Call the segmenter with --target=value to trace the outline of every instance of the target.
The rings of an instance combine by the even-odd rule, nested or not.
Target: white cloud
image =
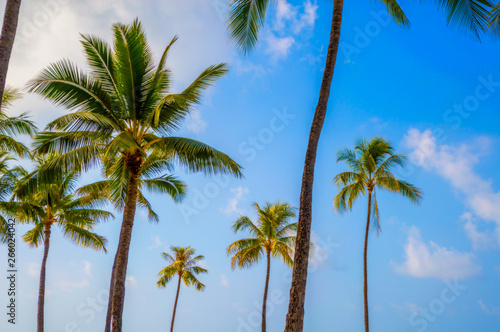
[[[83,267],[83,274],[88,277],[92,277],[92,263],[87,261],[82,261]]]
[[[78,276],[81,279],[77,281],[68,278],[66,272],[65,272],[58,277],[58,281],[56,283],[57,287],[63,291],[70,293],[75,289],[79,289],[84,288],[90,285],[89,278],[93,277],[92,276],[92,263],[88,261],[82,261],[78,263],[74,261],[69,262],[70,269],[67,269],[67,271],[74,272],[73,274]]]
[[[331,256],[336,249],[340,247],[340,244],[333,242],[330,236],[326,237],[326,239],[321,237],[315,232],[311,230],[311,240],[313,248],[312,252],[310,254],[309,263],[309,267],[314,270],[324,266],[329,261]]]
[[[229,286],[229,282],[227,276],[225,274],[221,274],[220,277],[220,282],[222,286],[227,287]]]
[[[208,66],[223,62],[229,62],[236,53],[233,46],[227,43],[225,20],[221,20],[211,1],[201,0],[173,0],[169,1],[153,0],[146,3],[129,0],[117,0],[65,1],[56,0],[34,2],[29,6],[25,6],[21,12],[20,22],[8,74],[8,84],[21,87],[50,63],[65,58],[75,61],[82,67],[86,67],[80,40],[80,33],[97,35],[112,43],[111,25],[116,22],[129,23],[137,17],[142,21],[156,60],[160,57],[165,47],[176,34],[180,37],[169,56],[168,63],[173,75],[173,92],[177,92],[184,88]],[[36,121],[43,127],[49,121],[63,114],[63,110],[36,96],[27,96],[24,100],[15,105],[13,111],[17,114],[30,109]],[[43,5],[45,3],[56,3],[56,7]]]
[[[146,249],[150,250],[155,249],[160,247],[165,244],[161,241],[159,236],[153,236],[152,239],[154,243]]]
[[[494,247],[495,243],[493,239],[492,232],[487,230],[483,232],[479,230],[477,222],[470,212],[465,212],[460,218],[465,221],[464,228],[467,236],[470,240],[474,249],[474,250],[487,249]]]
[[[417,227],[413,226],[409,229],[408,242],[405,247],[406,261],[402,264],[394,264],[394,268],[397,273],[408,275],[413,277],[422,278],[454,279],[456,278],[463,279],[472,277],[481,273],[481,267],[474,262],[474,254],[459,252],[452,248],[441,247],[437,244],[433,242],[426,243],[422,240],[420,231]]]
[[[128,286],[132,287],[133,288],[137,286],[138,284],[138,283],[137,279],[133,276],[127,276],[126,279],[125,285]]]
[[[79,281],[72,281],[64,279],[60,280],[59,280],[57,284],[60,289],[65,292],[71,293],[74,289],[79,289],[87,287],[91,283],[89,283],[88,279],[83,279]]]
[[[187,129],[192,132],[196,134],[198,134],[202,133],[205,129],[207,125],[207,124],[203,119],[201,113],[198,109],[192,109],[188,117],[187,118]]]
[[[298,13],[296,8],[290,4],[287,0],[278,0],[277,5],[276,20],[274,25],[274,29],[280,31],[284,29],[287,20],[291,20],[296,19]]]
[[[285,32],[287,25],[291,28],[293,33],[298,34],[303,30],[308,28],[313,29],[318,16],[317,12],[318,8],[318,5],[308,0],[303,3],[303,6],[293,6],[286,0],[278,0],[277,4],[276,17],[273,27],[273,30],[281,33]]]
[[[483,178],[476,173],[473,168],[479,162],[479,158],[492,143],[487,138],[481,137],[470,145],[463,144],[459,146],[452,146],[438,143],[436,139],[429,130],[422,132],[416,129],[410,129],[405,138],[406,145],[413,150],[411,155],[413,160],[424,169],[435,172],[444,178],[465,197],[465,203],[475,217],[487,222],[494,222],[496,226],[496,234],[484,232],[478,234],[477,227],[477,222],[468,218],[464,226],[469,237],[472,241],[475,248],[484,248],[485,244],[494,241],[498,244],[500,243],[500,193],[493,190],[491,180]]]
[[[485,314],[493,316],[500,316],[500,307],[496,306],[491,306],[486,304],[481,300],[479,300],[477,301],[481,309]]]
[[[26,269],[29,276],[34,278],[38,278],[40,274],[41,265],[38,263],[33,262],[28,264],[27,269]]]
[[[277,37],[271,32],[265,36],[265,40],[267,45],[266,53],[272,56],[270,60],[275,61],[281,58],[285,58],[290,52],[292,46],[295,42],[295,40],[292,36],[282,37]]]
[[[290,54],[292,46],[296,45],[296,40],[292,35],[298,35],[305,29],[313,29],[316,21],[318,17],[317,12],[318,7],[316,3],[312,3],[308,0],[303,3],[303,6],[293,6],[286,0],[278,0],[276,10],[276,17],[272,28],[264,32],[264,39],[266,43],[266,48],[265,52],[271,56],[271,62],[275,62],[280,59],[285,58]]]
[[[294,26],[295,33],[299,33],[302,29],[307,28],[313,28],[318,17],[317,10],[318,10],[318,6],[315,2],[314,4],[307,0],[304,4],[304,11],[300,16],[300,17]]]
[[[240,202],[244,200],[246,196],[249,192],[248,188],[243,187],[239,186],[241,187],[234,188],[230,190],[233,195],[233,197],[229,198],[227,204],[225,208],[221,208],[220,211],[227,215],[238,214],[243,214],[243,212],[238,206]]]

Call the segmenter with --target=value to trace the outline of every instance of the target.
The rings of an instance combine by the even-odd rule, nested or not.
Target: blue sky
[[[316,245],[308,280],[304,331],[354,331],[363,329],[362,256],[366,200],[360,200],[352,212],[340,217],[333,212],[332,201],[337,191],[330,180],[346,167],[334,162],[337,149],[352,145],[357,138],[382,135],[391,140],[398,150],[411,156],[409,168],[398,175],[421,188],[425,198],[419,207],[391,194],[379,193],[382,235],[371,234],[369,246],[370,315],[372,331],[497,331],[500,323],[500,302],[496,293],[500,279],[500,206],[499,136],[500,70],[496,63],[500,45],[487,37],[480,43],[446,25],[444,15],[432,5],[405,1],[400,3],[413,25],[406,31],[388,21],[382,4],[358,0],[345,3],[341,40],[328,111],[318,150],[313,203],[313,240]],[[206,257],[205,264],[210,274],[200,277],[207,287],[203,294],[182,287],[176,322],[176,331],[239,332],[258,331],[265,272],[264,263],[247,270],[232,271],[224,249],[241,235],[233,235],[230,226],[240,213],[253,216],[250,203],[285,200],[298,207],[303,161],[308,134],[319,88],[329,32],[332,10],[330,1],[281,0],[270,13],[257,50],[244,59],[227,42],[222,11],[224,0],[160,1],[88,1],[82,4],[74,0],[36,1],[24,1],[19,33],[9,72],[8,83],[19,87],[52,61],[65,57],[83,64],[77,33],[94,33],[111,40],[110,26],[114,21],[129,22],[138,17],[142,20],[156,56],[175,34],[181,36],[169,59],[178,90],[185,86],[208,65],[229,61],[232,70],[212,88],[179,133],[209,143],[228,154],[245,167],[243,180],[186,173],[181,168],[175,172],[188,184],[189,194],[182,204],[174,204],[168,197],[148,196],[160,217],[159,225],[148,223],[143,212],[137,214],[130,254],[123,331],[160,331],[169,326],[176,285],[159,290],[155,284],[157,272],[164,266],[160,254],[171,245],[192,246]],[[117,219],[96,229],[110,240],[108,255],[74,246],[55,232],[47,268],[46,326],[49,331],[99,331],[104,324],[106,296],[121,216],[117,212]],[[37,286],[42,252],[20,244],[19,323],[14,329],[1,319],[0,329],[10,331],[32,331],[35,327]],[[284,328],[291,274],[279,261],[272,262],[268,330],[277,332]],[[65,111],[33,96],[27,96],[13,108],[14,114],[29,110],[41,127]],[[82,184],[98,179],[98,170],[85,175]]]

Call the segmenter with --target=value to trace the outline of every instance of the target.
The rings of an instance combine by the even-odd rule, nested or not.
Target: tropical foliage
[[[37,247],[43,245],[44,251],[41,267],[38,308],[37,332],[44,332],[44,310],[46,265],[49,251],[52,227],[57,226],[65,237],[76,244],[98,250],[106,251],[105,246],[107,242],[105,238],[93,232],[94,225],[99,222],[108,220],[114,216],[110,213],[96,208],[102,201],[102,197],[97,199],[84,196],[78,196],[74,194],[78,177],[75,172],[59,174],[51,182],[36,181],[37,185],[34,190],[26,190],[25,185],[37,177],[37,171],[29,173],[20,171],[24,175],[16,182],[12,200],[6,201],[0,201],[0,210],[13,217],[20,223],[27,223],[34,226],[22,238],[30,247]],[[38,158],[37,163],[38,168],[50,161],[50,157],[46,159]]]
[[[196,255],[195,249],[190,247],[176,247],[172,246],[170,248],[173,253],[173,255],[163,252],[162,254],[163,258],[169,265],[162,269],[158,274],[159,279],[157,282],[157,287],[164,288],[174,277],[178,276],[178,281],[176,295],[172,317],[171,324],[171,332],[173,332],[174,323],[178,301],[181,284],[182,281],[188,287],[193,286],[198,291],[204,291],[205,285],[198,280],[196,276],[200,274],[205,274],[209,272],[206,269],[198,265],[205,257],[201,255]]]
[[[386,190],[404,196],[414,203],[418,203],[422,197],[421,191],[413,185],[405,181],[398,180],[391,170],[396,167],[404,167],[407,159],[404,155],[394,153],[394,149],[388,140],[380,137],[375,137],[369,141],[359,140],[353,150],[346,148],[339,151],[337,157],[337,162],[345,162],[351,170],[337,175],[333,180],[340,190],[334,199],[334,209],[342,213],[352,209],[355,202],[362,196],[368,194],[368,207],[364,247],[364,297],[365,331],[369,332],[368,293],[367,270],[367,260],[368,238],[371,223],[378,233],[381,230],[378,203],[376,194],[378,190]]]
[[[291,223],[291,219],[295,217],[295,209],[285,202],[277,202],[273,204],[267,202],[262,208],[256,203],[252,204],[258,216],[258,221],[254,224],[248,216],[242,216],[236,220],[232,227],[235,233],[242,231],[249,233],[251,237],[236,241],[229,246],[227,250],[227,255],[232,255],[231,262],[231,268],[247,268],[252,266],[265,258],[267,263],[266,277],[262,313],[262,332],[266,331],[266,311],[270,274],[271,258],[280,258],[289,267],[293,267],[293,249],[296,239],[297,223]]]
[[[50,123],[47,128],[54,131],[40,132],[35,138],[36,153],[41,155],[58,151],[62,155],[49,163],[39,176],[50,178],[53,171],[57,169],[83,171],[102,163],[106,169],[106,174],[116,175],[109,179],[114,183],[109,191],[126,198],[121,231],[112,283],[112,331],[121,331],[128,254],[138,197],[139,178],[146,168],[156,175],[169,171],[173,163],[181,166],[192,172],[202,171],[206,174],[230,174],[241,177],[241,167],[225,154],[201,142],[187,138],[172,136],[195,104],[200,103],[202,92],[228,71],[225,64],[210,66],[182,92],[177,94],[169,93],[172,85],[170,71],[166,66],[167,56],[177,37],[167,46],[158,64],[154,65],[151,50],[141,24],[136,20],[131,25],[113,24],[114,44],[113,48],[100,38],[93,36],[83,36],[82,43],[90,70],[88,75],[66,59],[53,63],[29,83],[30,90],[72,111]],[[151,185],[151,189],[167,192],[172,190],[171,179],[164,178]],[[128,174],[128,181],[123,182],[124,174]]]

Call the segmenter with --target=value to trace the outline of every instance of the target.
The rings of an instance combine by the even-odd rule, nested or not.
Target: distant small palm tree
[[[29,149],[23,144],[14,139],[13,136],[22,135],[34,135],[37,129],[34,122],[30,121],[27,112],[15,117],[9,117],[5,112],[14,102],[22,97],[21,92],[17,89],[7,86],[2,96],[2,105],[0,109],[0,150],[2,151],[14,153],[19,156],[26,157],[30,157]]]
[[[204,256],[200,255],[195,256],[195,249],[190,247],[173,247],[169,247],[174,254],[174,257],[168,253],[163,252],[162,256],[169,264],[158,273],[159,279],[157,282],[157,287],[164,288],[169,281],[177,275],[178,277],[178,283],[172,318],[170,331],[173,331],[174,322],[181,283],[182,280],[186,286],[194,286],[197,291],[203,291],[205,287],[196,277],[196,275],[209,272],[207,270],[197,265],[200,261],[204,259]]]
[[[58,225],[64,236],[77,244],[99,250],[106,251],[105,246],[107,239],[93,232],[93,227],[96,222],[103,221],[113,217],[112,213],[94,208],[101,202],[92,198],[75,196],[73,192],[78,178],[75,173],[59,174],[53,181],[46,183],[34,179],[36,170],[20,179],[13,194],[14,201],[0,201],[0,209],[14,217],[21,223],[33,224],[35,226],[23,236],[23,240],[31,247],[37,247],[43,243],[44,251],[41,267],[38,307],[37,332],[44,332],[44,307],[45,285],[46,266],[49,250],[52,225]],[[23,184],[28,181],[36,181],[37,189],[33,191],[29,190],[22,190]],[[38,167],[42,167],[47,160],[38,159]]]
[[[290,220],[295,217],[295,209],[287,203],[281,202],[277,202],[273,204],[267,202],[262,209],[257,203],[252,204],[258,215],[257,224],[254,224],[249,217],[243,216],[236,220],[233,226],[234,232],[242,231],[246,231],[250,233],[252,237],[236,241],[229,246],[227,250],[227,255],[233,255],[231,262],[231,268],[247,268],[252,266],[265,256],[267,261],[267,267],[262,314],[262,332],[266,332],[266,313],[267,299],[270,275],[271,257],[282,258],[285,264],[291,268],[293,265],[293,249],[296,239],[297,223],[290,223]]]
[[[394,154],[394,149],[386,139],[380,137],[376,137],[369,141],[359,140],[353,150],[346,148],[337,153],[337,162],[342,161],[348,165],[351,171],[340,173],[332,181],[341,189],[334,199],[334,209],[341,213],[352,209],[354,203],[359,197],[368,193],[368,207],[364,247],[364,301],[365,331],[369,332],[368,297],[367,268],[367,251],[370,223],[372,221],[378,233],[380,229],[378,204],[376,194],[376,189],[387,190],[407,197],[414,203],[418,203],[422,197],[421,191],[412,184],[397,179],[391,171],[395,166],[404,167],[407,159],[403,154]]]
[[[174,176],[170,174],[158,174],[161,166],[167,169],[173,169],[173,165],[162,159],[158,159],[158,155],[151,154],[145,161],[141,168],[140,176],[138,181],[137,206],[148,212],[148,220],[152,222],[159,222],[159,217],[153,209],[143,192],[167,193],[175,202],[179,202],[184,197],[186,190],[185,184]],[[82,187],[77,190],[78,194],[96,199],[103,199],[113,204],[114,208],[122,212],[126,204],[127,198],[127,190],[129,178],[128,172],[123,159],[118,160],[113,160],[105,165],[103,175],[106,180],[96,182]],[[109,300],[106,318],[106,323],[105,332],[109,332],[111,327],[112,309],[112,301]],[[112,299],[117,259],[115,255],[111,276],[109,294],[109,298]]]

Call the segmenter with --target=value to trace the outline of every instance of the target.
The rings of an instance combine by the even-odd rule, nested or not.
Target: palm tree
[[[196,275],[209,272],[207,270],[197,265],[200,261],[204,259],[204,256],[200,255],[195,256],[195,249],[190,247],[169,247],[174,254],[174,256],[164,252],[162,254],[163,257],[169,264],[158,273],[159,279],[157,282],[157,287],[164,288],[168,282],[177,275],[178,277],[178,283],[172,318],[170,331],[173,332],[173,328],[178,300],[181,283],[182,280],[187,287],[193,285],[197,291],[203,291],[205,287],[196,277]]]
[[[78,177],[75,172],[60,174],[49,182],[37,181],[37,190],[22,190],[25,183],[30,181],[38,175],[36,171],[21,177],[13,194],[15,200],[0,202],[0,209],[14,217],[21,223],[29,223],[35,226],[23,236],[23,240],[31,247],[37,247],[43,243],[44,251],[41,267],[38,304],[37,332],[44,332],[44,306],[46,266],[50,244],[50,238],[53,224],[59,226],[64,236],[79,245],[105,251],[106,239],[92,231],[95,223],[108,220],[113,214],[95,208],[102,200],[83,196],[75,196],[73,192],[75,188]],[[37,158],[38,168],[48,161]]]
[[[364,249],[364,313],[365,331],[369,332],[368,297],[367,270],[367,251],[369,230],[371,221],[376,229],[380,233],[379,212],[375,189],[386,190],[408,197],[413,203],[419,203],[422,196],[421,191],[410,183],[397,179],[391,171],[396,166],[404,167],[407,159],[403,154],[394,154],[394,149],[386,139],[380,137],[376,137],[369,141],[361,140],[357,142],[354,151],[346,148],[338,152],[337,162],[341,161],[346,163],[351,170],[338,174],[332,181],[341,189],[334,199],[334,209],[341,213],[352,209],[353,205],[358,198],[368,192],[368,205]]]
[[[310,249],[310,235],[312,219],[312,195],[317,146],[325,118],[338,49],[342,22],[343,8],[343,0],[333,0],[333,13],[325,65],[318,101],[312,122],[305,158],[301,189],[297,239],[295,251],[295,264],[293,270],[289,307],[286,321],[285,332],[301,332],[303,327],[305,292],[307,279],[308,257]],[[255,47],[258,41],[259,30],[264,25],[267,9],[276,1],[270,0],[231,0],[228,18],[228,28],[231,40],[236,43],[237,47],[245,54]],[[446,0],[436,0],[436,5],[445,9],[448,23],[456,24],[472,33],[477,39],[487,26],[485,18],[491,5],[490,0],[466,0],[462,1]],[[405,28],[410,26],[409,21],[396,0],[383,0],[388,12],[397,24]]]
[[[22,97],[22,95],[18,89],[7,86],[2,95],[2,102],[0,110],[0,150],[10,152],[22,157],[30,157],[29,149],[23,144],[15,140],[12,136],[21,135],[34,135],[37,129],[34,122],[30,121],[27,112],[15,117],[9,117],[5,112],[13,103]]]
[[[6,82],[7,71],[14,42],[17,28],[19,14],[21,2],[21,0],[7,0],[3,23],[2,30],[0,37],[0,96],[3,96]],[[0,102],[0,110],[2,105],[3,99]]]
[[[23,172],[24,171],[21,167],[16,167],[10,168],[9,163],[15,160],[8,152],[0,151],[0,201],[4,201],[9,199],[13,189],[18,180],[20,175],[19,171]],[[5,219],[4,216],[0,215],[0,243],[6,243],[8,239],[8,220]]]
[[[138,185],[142,167],[149,157],[156,161],[157,172],[160,173],[174,163],[187,168],[191,172],[202,171],[207,174],[231,174],[241,178],[241,167],[225,154],[201,142],[186,138],[172,136],[194,105],[201,101],[201,93],[227,72],[227,66],[223,64],[208,67],[195,81],[179,94],[169,93],[171,82],[170,72],[166,65],[168,51],[177,38],[176,36],[167,47],[156,67],[153,62],[151,51],[141,24],[136,20],[131,25],[113,24],[114,49],[101,39],[93,36],[83,36],[82,42],[90,70],[89,74],[85,74],[74,64],[66,60],[53,63],[29,84],[30,90],[72,111],[49,124],[48,129],[55,130],[40,133],[35,139],[36,153],[42,154],[54,151],[62,153],[60,157],[52,161],[42,173],[50,179],[52,169],[68,169],[85,170],[100,163],[109,164],[111,160],[118,161],[117,166],[126,168],[128,175],[123,218],[115,265],[112,302],[112,332],[121,332],[125,289],[125,281],[131,237],[138,197]]]
[[[184,183],[178,180],[175,176],[167,174],[158,174],[158,165],[162,165],[173,170],[173,165],[169,165],[163,160],[156,160],[154,155],[150,155],[142,166],[138,184],[137,206],[147,211],[149,221],[154,222],[159,222],[159,216],[154,212],[150,203],[143,194],[144,190],[150,192],[165,193],[171,196],[175,202],[180,202],[184,196],[186,191],[186,187]],[[113,204],[114,208],[122,212],[126,202],[126,197],[129,175],[122,159],[120,165],[117,164],[118,161],[107,163],[102,175],[106,180],[97,182],[84,186],[77,190],[78,194],[90,197],[94,197],[95,199],[104,198]],[[112,302],[108,301],[105,332],[109,332],[111,327],[111,320]],[[115,258],[110,282],[109,299],[113,298],[112,297],[114,274],[116,263],[116,256]]]
[[[259,260],[265,256],[267,264],[266,278],[264,292],[262,314],[262,332],[266,332],[266,313],[267,299],[270,275],[271,257],[283,259],[284,263],[289,267],[293,267],[293,249],[296,239],[297,223],[290,223],[290,219],[295,218],[295,213],[293,208],[287,203],[281,202],[277,202],[273,204],[267,202],[262,209],[256,202],[253,206],[258,215],[258,220],[256,224],[251,221],[249,217],[243,216],[236,220],[232,227],[235,233],[239,231],[246,231],[250,233],[251,237],[236,241],[229,246],[227,250],[227,255],[233,255],[231,262],[231,268],[248,268],[259,262]]]

